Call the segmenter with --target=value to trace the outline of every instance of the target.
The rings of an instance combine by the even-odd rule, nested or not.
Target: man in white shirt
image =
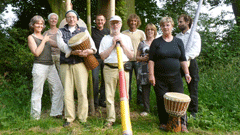
[[[105,126],[107,127],[111,127],[116,120],[116,118],[114,102],[115,93],[119,79],[118,62],[116,47],[116,42],[119,42],[121,47],[122,52],[123,62],[126,62],[133,58],[133,48],[132,46],[130,37],[120,33],[120,32],[122,25],[122,19],[118,16],[112,16],[110,19],[110,31],[111,31],[110,35],[104,36],[101,41],[99,49],[99,53],[102,60],[104,60],[104,66],[103,71],[105,83],[106,104],[107,110],[107,122]],[[126,87],[128,92],[129,80],[129,73],[125,71]]]
[[[130,76],[129,87],[129,96],[130,100],[132,99],[131,95],[132,95],[131,87],[132,77],[133,69],[135,73],[135,77],[137,78],[138,70],[138,63],[136,59],[137,51],[138,46],[141,41],[146,40],[146,38],[145,33],[137,28],[140,27],[141,23],[141,21],[138,15],[134,14],[130,14],[128,19],[127,21],[128,27],[129,25],[129,30],[126,30],[122,32],[124,34],[130,37],[132,42],[132,44],[134,51],[134,56],[132,60],[130,60],[132,67],[131,71],[129,72]],[[143,106],[142,99],[142,91],[139,83],[137,82],[137,104],[142,104]],[[135,80],[137,81],[137,79]]]
[[[62,28],[59,29],[56,36],[57,40],[57,44],[61,51],[60,58],[60,75],[61,79],[64,89],[65,114],[65,117],[66,121],[63,126],[63,127],[70,126],[70,124],[74,121],[76,116],[75,114],[74,93],[74,89],[76,88],[78,96],[78,112],[77,116],[80,122],[84,124],[85,124],[87,119],[88,113],[88,101],[87,96],[88,72],[83,62],[84,62],[84,57],[86,57],[91,54],[95,54],[97,51],[94,42],[86,28],[82,27],[79,27],[77,24],[79,17],[76,11],[72,10],[68,10],[65,15],[67,24]],[[68,46],[68,42],[72,37],[76,35],[81,32],[85,32],[89,38],[90,40],[91,47],[90,49],[82,50],[73,50]]]
[[[191,101],[189,106],[188,111],[191,112],[191,116],[195,118],[198,111],[198,85],[199,79],[198,70],[198,66],[196,58],[199,56],[201,49],[201,38],[198,32],[194,31],[193,34],[192,42],[189,44],[187,44],[190,34],[191,31],[192,19],[190,16],[183,14],[182,15],[178,17],[178,27],[182,32],[176,35],[176,37],[181,38],[184,44],[185,54],[187,60],[189,64],[189,71],[192,78],[191,82],[188,85],[188,87],[190,94]]]

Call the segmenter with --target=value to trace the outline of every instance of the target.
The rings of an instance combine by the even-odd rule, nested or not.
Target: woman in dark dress
[[[160,122],[160,128],[165,130],[168,119],[168,114],[165,109],[164,104],[164,100],[163,95],[167,92],[176,92],[183,93],[183,84],[182,79],[180,73],[180,65],[185,73],[185,78],[188,84],[191,80],[191,77],[190,77],[186,59],[185,56],[184,46],[182,40],[173,36],[172,31],[174,23],[171,17],[163,17],[160,22],[161,29],[163,33],[163,35],[153,41],[150,47],[149,58],[149,79],[150,83],[154,86],[156,97],[158,110],[158,114]],[[182,132],[188,132],[186,125],[186,119],[183,119],[185,116],[182,119]]]

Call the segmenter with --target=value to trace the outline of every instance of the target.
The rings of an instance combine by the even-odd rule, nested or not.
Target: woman
[[[57,70],[59,74],[60,68],[60,50],[57,45],[56,40],[56,36],[58,29],[56,25],[57,25],[58,21],[58,15],[56,13],[52,13],[48,15],[48,21],[50,25],[50,29],[48,31],[44,32],[43,36],[44,35],[46,35],[46,32],[50,37],[50,38],[49,42],[51,46],[52,56],[53,62],[57,69]]]
[[[31,117],[36,120],[40,120],[41,110],[41,101],[43,90],[43,86],[46,79],[48,80],[48,82],[51,86],[53,94],[52,101],[51,111],[50,116],[57,117],[57,118],[62,115],[63,103],[63,88],[61,84],[61,82],[56,69],[53,63],[51,55],[51,47],[48,41],[50,40],[50,35],[49,37],[47,33],[44,37],[41,33],[45,27],[45,23],[42,17],[37,15],[30,20],[29,26],[32,32],[33,30],[33,34],[29,35],[28,38],[28,46],[35,58],[32,71],[33,81],[33,86],[31,100]]]
[[[144,111],[141,113],[139,114],[142,116],[147,116],[150,111],[149,100],[150,93],[151,87],[151,86],[148,79],[148,67],[149,53],[149,49],[152,42],[155,38],[157,35],[157,29],[155,25],[151,23],[150,23],[146,25],[145,32],[146,36],[146,40],[141,42],[140,43],[138,47],[136,59],[140,62],[138,70],[138,74],[137,78],[142,88],[142,96],[144,108]]]
[[[188,84],[191,80],[185,56],[185,54],[183,42],[179,38],[173,37],[172,32],[173,27],[174,23],[171,17],[163,17],[160,22],[160,26],[163,33],[163,35],[153,41],[150,48],[149,63],[149,79],[150,83],[154,86],[156,97],[158,110],[158,114],[160,122],[160,128],[165,130],[168,119],[168,115],[165,109],[164,104],[164,100],[163,95],[167,92],[176,92],[183,93],[183,84],[180,73],[180,64],[185,74],[185,78]],[[186,115],[182,119],[182,132],[188,132],[186,125]]]

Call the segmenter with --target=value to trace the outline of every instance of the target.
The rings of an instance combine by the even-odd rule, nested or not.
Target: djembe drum
[[[70,47],[74,50],[83,50],[90,49],[90,47],[91,49],[90,40],[86,32],[82,32],[80,33],[79,33],[71,38],[68,42],[69,47]],[[94,55],[91,54],[86,57],[84,57],[84,63],[87,69],[88,70],[92,70],[96,68],[99,64],[98,60],[96,59]]]
[[[164,102],[166,111],[169,115],[169,117],[167,125],[167,129],[168,131],[179,132],[181,131],[181,120],[180,118],[185,115],[188,107],[191,100],[189,96],[185,94],[174,92],[167,92],[164,96]]]

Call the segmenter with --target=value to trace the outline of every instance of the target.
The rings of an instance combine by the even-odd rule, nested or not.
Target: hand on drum
[[[73,56],[74,55],[77,55],[81,57],[86,57],[90,54],[92,54],[93,50],[89,49],[85,49],[87,50],[76,50],[72,51]]]
[[[155,76],[153,75],[149,75],[149,79],[150,85],[151,83],[154,87],[155,85]]]

